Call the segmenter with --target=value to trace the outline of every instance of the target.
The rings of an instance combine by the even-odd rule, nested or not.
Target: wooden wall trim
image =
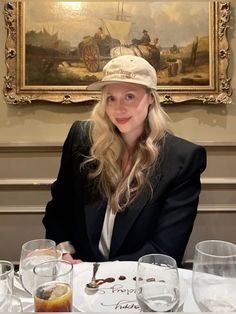
[[[18,179],[12,178],[14,179],[0,179],[0,188],[3,187],[12,187],[16,186],[21,187],[42,187],[46,187],[51,185],[56,179],[57,178],[36,178]],[[225,186],[230,185],[236,185],[236,178],[223,177],[213,178],[207,177],[201,178],[201,180],[202,186],[216,185],[220,185]]]
[[[21,179],[17,179],[13,178],[15,179],[0,179],[0,186],[23,186],[50,186],[55,180],[55,178],[39,178]]]
[[[3,214],[41,214],[45,212],[45,206],[0,206],[0,215]],[[198,208],[198,212],[201,213],[222,213],[235,212],[236,214],[236,206],[232,205],[226,205],[222,206],[216,205],[212,205],[208,206],[200,205]]]
[[[220,177],[210,178],[212,177],[202,177],[201,180],[202,185],[236,185],[236,178]]]
[[[236,212],[236,206],[234,205],[221,205],[223,206],[217,205],[212,204],[210,205],[200,205],[198,208],[198,212],[205,213],[220,213],[224,212],[225,213],[232,212]]]
[[[236,149],[236,141],[222,141],[224,142],[216,141],[195,141],[196,144],[201,145],[207,148],[208,147],[235,147]]]
[[[59,142],[45,142],[39,143],[41,142],[14,142],[8,143],[0,142],[0,152],[6,153],[9,152],[41,152],[61,152],[62,150],[63,143]],[[195,141],[195,143],[203,146],[207,148],[210,147],[216,147],[214,148],[221,147],[227,148],[231,147],[236,148],[236,141],[226,141],[222,142],[216,141]]]
[[[11,144],[7,145],[7,144],[4,145],[0,144],[0,153],[23,153],[27,152],[30,153],[45,152],[49,153],[60,152],[62,151],[62,144],[49,143],[47,144],[40,144],[40,145],[35,143],[29,144],[30,145],[23,143],[25,144]]]
[[[0,215],[3,214],[41,214],[45,212],[45,207],[41,206],[0,206]]]

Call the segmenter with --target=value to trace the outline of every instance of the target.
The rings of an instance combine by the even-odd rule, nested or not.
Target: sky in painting
[[[209,31],[209,6],[208,2],[177,1],[179,2],[141,1],[137,2],[133,1],[124,2],[123,9],[123,20],[131,22],[131,30],[129,35],[129,39],[141,37],[143,29],[147,29],[151,38],[159,37],[161,47],[170,47],[174,44],[181,46],[191,43],[196,35],[200,36],[207,36]],[[84,36],[93,35],[99,26],[102,26],[102,19],[117,19],[118,13],[118,1],[85,1],[81,2],[55,1],[31,1],[26,4],[25,13],[25,19],[26,31],[32,30],[39,31],[45,28],[50,34],[58,33],[59,39],[69,41],[72,46],[76,46],[82,41]],[[121,13],[122,9],[121,4],[119,8]]]

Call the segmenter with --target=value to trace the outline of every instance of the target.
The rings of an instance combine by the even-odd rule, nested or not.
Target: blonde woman
[[[95,107],[90,121],[78,121],[73,124],[64,145],[60,169],[57,180],[52,184],[52,200],[47,204],[45,216],[43,220],[46,230],[46,237],[55,240],[63,251],[63,258],[73,263],[84,261],[137,260],[140,256],[150,253],[162,253],[172,256],[180,266],[196,215],[200,190],[200,176],[206,166],[206,153],[204,148],[177,137],[168,132],[166,113],[161,108],[156,90],[157,80],[155,69],[143,58],[134,56],[120,56],[109,61],[104,68],[102,81],[91,84],[88,90],[101,90],[101,100]]]

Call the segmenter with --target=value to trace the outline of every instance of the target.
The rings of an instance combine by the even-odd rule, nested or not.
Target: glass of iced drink
[[[53,261],[44,262],[35,266],[33,270],[34,274],[34,296],[35,312],[72,312],[72,295],[73,265],[68,262],[60,260],[55,260]]]

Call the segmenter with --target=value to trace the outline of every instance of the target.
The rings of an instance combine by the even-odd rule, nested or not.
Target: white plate
[[[105,283],[100,286],[97,292],[88,294],[85,288],[86,284],[91,280],[92,270],[92,263],[83,263],[75,265],[74,269],[73,294],[73,304],[76,309],[82,312],[105,312],[117,310],[117,311],[128,310],[135,312],[140,312],[140,308],[136,300],[135,287],[135,281],[134,277],[136,276],[137,262],[122,262],[116,261],[114,262],[110,262],[100,263],[96,278],[104,279],[110,277],[114,278],[116,280],[111,283]],[[185,300],[187,292],[187,286],[184,279],[180,278],[180,307],[182,306]],[[126,280],[120,280],[119,276],[125,276]]]

